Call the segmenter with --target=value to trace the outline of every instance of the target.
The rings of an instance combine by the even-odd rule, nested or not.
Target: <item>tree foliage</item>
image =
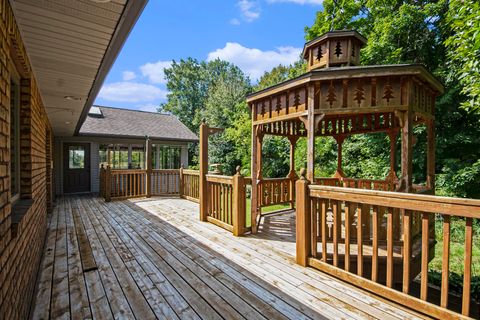
[[[480,78],[480,24],[479,3],[473,0],[427,0],[415,1],[393,0],[351,0],[337,1],[341,6],[335,5],[333,0],[324,0],[324,10],[318,12],[314,24],[305,29],[306,39],[310,40],[330,30],[333,24],[334,29],[356,29],[368,39],[368,43],[361,51],[361,64],[378,64],[421,63],[445,84],[445,93],[438,98],[436,107],[437,175],[437,187],[440,194],[456,196],[480,197],[479,189],[480,127],[480,115],[469,113],[462,106],[468,106],[469,110],[479,109]],[[344,143],[344,170],[350,177],[383,178],[388,171],[389,151],[387,140],[378,135],[364,135],[350,138]],[[416,127],[417,142],[414,148],[414,182],[424,182],[426,165],[425,144],[426,135],[424,127]]]
[[[361,52],[361,64],[386,64],[421,63],[445,85],[445,93],[436,100],[436,173],[438,194],[480,198],[480,4],[475,0],[344,0],[340,1],[324,0],[322,10],[318,12],[313,25],[305,28],[305,39],[310,40],[332,29],[356,29],[369,40]],[[245,95],[252,91],[258,91],[298,76],[306,72],[305,63],[300,59],[291,66],[280,65],[267,72],[252,86],[249,79],[236,67],[225,61],[200,62],[190,58],[173,63],[165,72],[169,92],[168,101],[162,108],[173,113],[196,133],[203,117],[210,125],[227,128],[222,135],[212,139],[210,144],[212,161],[223,163],[227,173],[232,173],[236,164],[250,170],[251,133],[251,122],[248,107],[245,102]],[[389,141],[385,134],[369,134],[349,137],[343,144],[343,170],[349,176],[357,178],[384,178],[389,170]],[[263,149],[263,172],[266,177],[284,177],[289,171],[289,144],[285,138],[265,137]],[[336,170],[337,146],[333,138],[316,138],[315,169],[319,176],[331,176]],[[414,183],[425,182],[426,160],[425,148],[426,138],[425,127],[419,126],[413,129],[417,139],[414,148]],[[295,164],[297,170],[306,165],[306,139],[300,139],[297,144]]]
[[[466,95],[468,99],[462,104],[466,109],[480,113],[480,3],[476,0],[451,0],[447,18],[447,22],[451,31],[451,35],[446,40],[446,44],[448,49],[449,66],[454,71],[452,75],[458,77],[462,86],[462,93]]]

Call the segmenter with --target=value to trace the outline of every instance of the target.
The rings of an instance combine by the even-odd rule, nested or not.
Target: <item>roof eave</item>
[[[118,55],[132,29],[142,12],[148,0],[137,0],[133,1],[128,1],[117,24],[116,28],[102,61],[80,116],[75,128],[74,135],[78,135],[81,128],[88,114],[89,110],[97,96],[106,77]]]
[[[128,139],[145,139],[145,136],[135,135],[120,135],[110,134],[88,133],[81,133],[81,132],[76,135],[82,137],[98,137],[107,138]],[[197,142],[200,140],[197,138],[194,139],[190,138],[181,138],[163,137],[149,136],[149,139],[153,140],[168,141],[189,142],[194,143],[192,142]]]
[[[258,99],[261,99],[271,94],[275,94],[279,90],[283,90],[295,87],[316,80],[325,80],[325,75],[329,75],[328,81],[329,80],[341,79],[347,77],[377,76],[400,75],[405,74],[418,75],[428,82],[439,94],[443,94],[444,90],[444,87],[439,80],[434,77],[423,65],[417,64],[405,64],[401,65],[390,65],[368,66],[362,66],[346,68],[347,67],[328,68],[310,71],[296,78],[292,79],[286,81],[251,94],[247,96],[247,102],[249,103]],[[332,73],[337,73],[335,77],[332,78]],[[366,70],[369,74],[363,74]]]

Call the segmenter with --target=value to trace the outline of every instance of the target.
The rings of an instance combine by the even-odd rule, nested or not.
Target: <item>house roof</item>
[[[198,137],[173,115],[169,114],[142,111],[100,106],[93,106],[84,123],[79,132],[79,135],[88,136],[94,136],[132,138],[143,138],[148,135],[151,139],[165,140],[186,141],[192,142],[198,141]]]

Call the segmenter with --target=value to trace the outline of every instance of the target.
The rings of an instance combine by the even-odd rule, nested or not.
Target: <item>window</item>
[[[152,158],[153,164],[153,168],[164,169],[179,169],[181,165],[181,148],[177,146],[166,146],[158,145],[153,148],[154,153]]]
[[[129,145],[118,145],[110,144],[108,145],[100,145],[99,150],[100,165],[103,164],[105,168],[108,164],[113,169],[129,169]]]
[[[109,164],[112,169],[145,169],[146,163],[146,154],[145,145],[141,144],[120,145],[110,144],[103,144],[99,146],[99,165],[103,165],[105,169]],[[179,169],[181,164],[181,147],[177,146],[153,145],[152,148],[152,169]]]
[[[85,150],[83,146],[69,146],[69,169],[83,169],[85,166]]]
[[[132,145],[131,148],[131,168],[134,169],[145,169],[145,149],[143,145]]]
[[[10,154],[10,187],[12,198],[12,202],[16,201],[19,197],[20,193],[20,111],[19,113],[20,105],[20,77],[14,72],[12,72],[12,77],[10,83]]]

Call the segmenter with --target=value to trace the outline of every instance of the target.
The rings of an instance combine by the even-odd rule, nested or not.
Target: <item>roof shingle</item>
[[[122,137],[143,138],[148,135],[151,139],[167,140],[192,141],[198,141],[198,137],[173,115],[153,112],[149,112],[116,108],[101,106],[94,106],[99,108],[103,116],[93,115],[88,115],[79,132],[80,135]]]

